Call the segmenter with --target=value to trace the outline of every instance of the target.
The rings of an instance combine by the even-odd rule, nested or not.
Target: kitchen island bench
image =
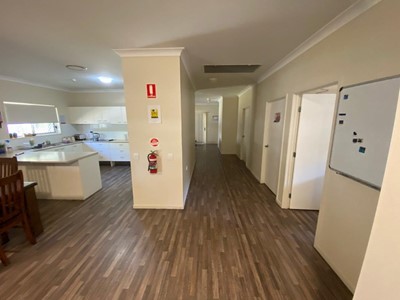
[[[41,151],[37,152],[30,152],[17,156],[19,169],[23,171],[25,181],[35,181],[38,183],[36,191],[38,199],[84,200],[102,188],[99,164],[98,163],[98,154],[95,152],[60,152]]]

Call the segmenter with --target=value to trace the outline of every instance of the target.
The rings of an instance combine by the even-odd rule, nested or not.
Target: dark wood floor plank
[[[275,202],[272,194],[266,186],[259,184],[236,156],[230,155],[220,156],[216,146],[197,146],[197,161],[186,204],[185,210],[133,210],[130,171],[129,166],[101,167],[103,189],[85,201],[63,201],[39,200],[41,213],[45,231],[38,239],[38,243],[32,246],[26,242],[21,229],[16,229],[9,233],[11,240],[4,248],[11,261],[9,267],[0,266],[0,299],[230,299],[351,299],[351,294],[313,247],[317,213],[312,211],[292,211],[280,209]]]

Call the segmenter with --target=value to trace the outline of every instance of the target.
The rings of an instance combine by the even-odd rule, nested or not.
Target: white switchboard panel
[[[337,171],[341,174],[352,178],[375,188],[380,189],[382,182],[389,150],[400,87],[400,78],[393,78],[352,86],[342,88],[339,95],[339,99],[334,135],[331,152],[330,164],[330,168]]]

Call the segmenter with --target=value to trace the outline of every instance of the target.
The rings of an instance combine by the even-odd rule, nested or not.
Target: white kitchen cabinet
[[[130,161],[130,157],[129,144],[127,143],[110,143],[110,148],[111,156],[113,161]]]
[[[101,108],[102,112],[102,118],[101,123],[106,124],[121,124],[122,122],[122,115],[120,107],[108,107],[105,109]]]
[[[124,106],[120,107],[121,120],[121,124],[127,124],[127,119],[126,108],[127,107]]]
[[[127,124],[126,111],[125,107],[118,106],[102,107],[97,107],[69,107],[69,122],[72,124]]]
[[[87,148],[85,151],[93,151],[98,152],[99,156],[99,161],[130,161],[129,143],[121,143],[99,142],[91,142],[89,143],[85,143],[84,147]]]
[[[69,116],[69,122],[72,124],[95,124],[98,120],[98,112],[96,111],[91,107],[70,107],[68,108]]]

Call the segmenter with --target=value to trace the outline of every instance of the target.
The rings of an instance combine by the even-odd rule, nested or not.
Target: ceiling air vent
[[[261,65],[204,65],[204,72],[207,73],[252,73],[257,70],[260,66]]]

